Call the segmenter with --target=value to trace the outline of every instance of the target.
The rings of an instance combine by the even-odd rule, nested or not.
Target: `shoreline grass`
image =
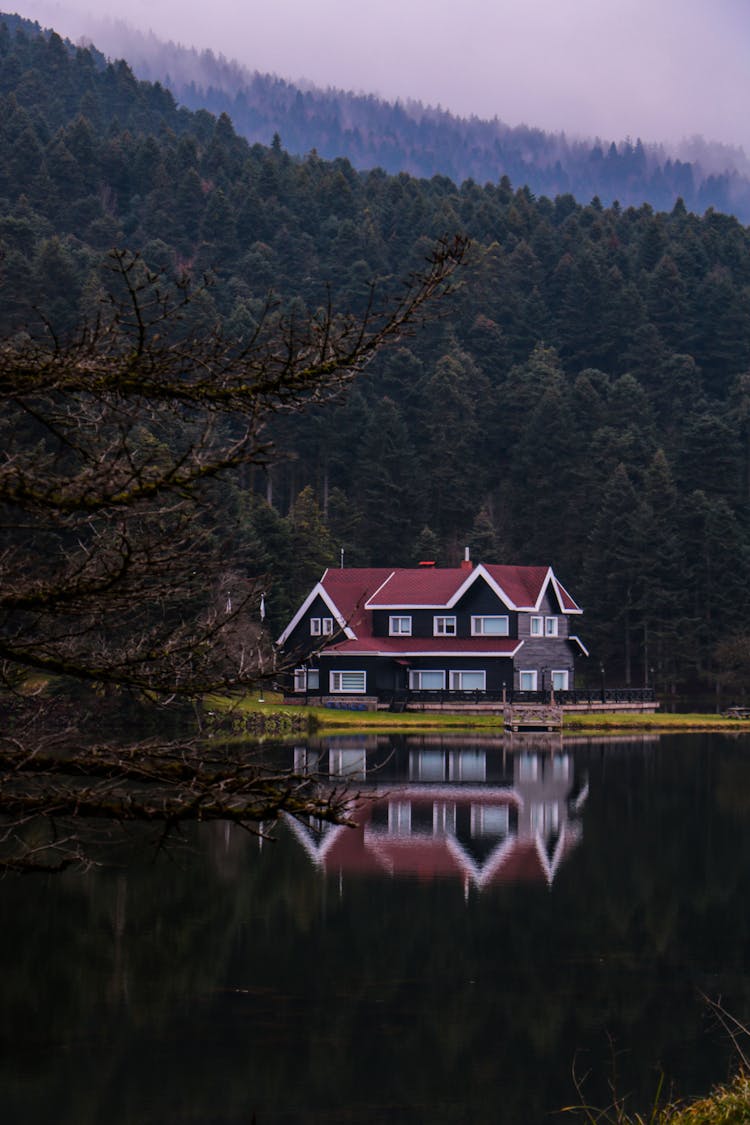
[[[598,1110],[585,1106],[570,1106],[561,1112],[576,1114],[576,1119],[589,1125],[746,1125],[750,1119],[750,1076],[742,1069],[733,1079],[714,1088],[709,1095],[690,1102],[677,1102],[663,1106],[654,1106],[645,1117],[640,1114],[629,1114],[619,1104],[608,1110]]]
[[[358,730],[363,733],[370,731],[410,732],[444,730],[481,730],[502,732],[504,728],[502,715],[424,712],[346,711],[304,705],[284,704],[281,694],[266,692],[261,699],[254,693],[239,699],[211,698],[210,707],[225,714],[234,711],[242,716],[254,712],[268,715],[278,713],[307,715],[317,730],[329,732]],[[725,718],[722,714],[657,712],[569,712],[564,715],[562,734],[591,735],[636,732],[669,733],[694,733],[711,732],[750,733],[750,719]]]

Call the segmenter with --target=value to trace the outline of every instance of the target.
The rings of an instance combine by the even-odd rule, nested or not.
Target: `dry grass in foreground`
[[[646,1116],[628,1114],[619,1103],[603,1111],[583,1106],[568,1106],[565,1112],[577,1115],[576,1119],[590,1125],[747,1125],[750,1121],[750,1077],[743,1069],[732,1081],[715,1089],[709,1096],[687,1104],[674,1104],[662,1107],[655,1107]]]

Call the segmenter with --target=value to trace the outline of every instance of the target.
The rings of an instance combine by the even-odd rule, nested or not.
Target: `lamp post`
[[[600,665],[601,687],[601,702],[604,703],[605,701],[605,668],[602,662]]]

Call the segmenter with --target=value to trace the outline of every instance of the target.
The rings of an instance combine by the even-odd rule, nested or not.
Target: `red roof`
[[[551,569],[545,566],[534,567],[494,565],[488,565],[483,568],[489,573],[493,580],[510,598],[517,607],[531,608],[535,607]]]
[[[367,599],[393,572],[393,568],[331,568],[324,573],[321,584],[351,629],[356,633],[368,622],[369,616],[364,608]]]
[[[475,581],[486,581],[496,589],[509,608],[532,610],[536,608],[549,582],[564,612],[581,613],[580,608],[556,579],[549,566],[512,566],[480,564],[477,568],[344,568],[327,570],[321,581],[322,586],[358,640],[345,640],[333,647],[338,653],[415,652],[456,653],[460,652],[512,654],[518,644],[512,640],[472,637],[470,641],[443,637],[416,640],[409,638],[373,638],[371,611],[377,609],[452,608]]]
[[[413,655],[437,656],[446,654],[455,655],[495,655],[512,656],[519,647],[520,642],[517,638],[487,637],[409,637],[373,636],[365,633],[360,622],[360,628],[354,627],[358,639],[342,641],[326,648],[326,652],[349,655],[375,655],[382,654],[406,656]]]
[[[368,609],[387,608],[394,606],[430,606],[445,607],[471,573],[469,570],[461,568],[418,568],[414,569],[394,569],[389,577],[368,600]]]
[[[354,827],[337,826],[326,828],[324,838],[317,844],[301,823],[290,819],[293,829],[314,860],[326,870],[359,875],[387,873],[394,876],[415,876],[424,880],[453,877],[481,888],[489,885],[525,881],[552,881],[558,865],[577,844],[580,836],[580,828],[572,823],[565,828],[552,856],[546,854],[542,840],[535,835],[519,837],[516,833],[498,839],[494,848],[483,861],[471,856],[452,832],[401,831],[372,823],[374,809],[387,803],[389,799],[431,804],[436,800],[449,798],[461,804],[519,804],[518,795],[513,790],[470,789],[463,793],[454,788],[448,792],[438,787],[417,788],[396,786],[389,789],[388,794],[369,795],[351,811],[355,823]]]

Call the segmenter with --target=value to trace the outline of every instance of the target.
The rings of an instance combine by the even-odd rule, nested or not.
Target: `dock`
[[[562,730],[563,714],[563,707],[550,703],[521,703],[506,705],[504,712],[504,723],[505,729],[513,732],[530,731],[558,731]]]

